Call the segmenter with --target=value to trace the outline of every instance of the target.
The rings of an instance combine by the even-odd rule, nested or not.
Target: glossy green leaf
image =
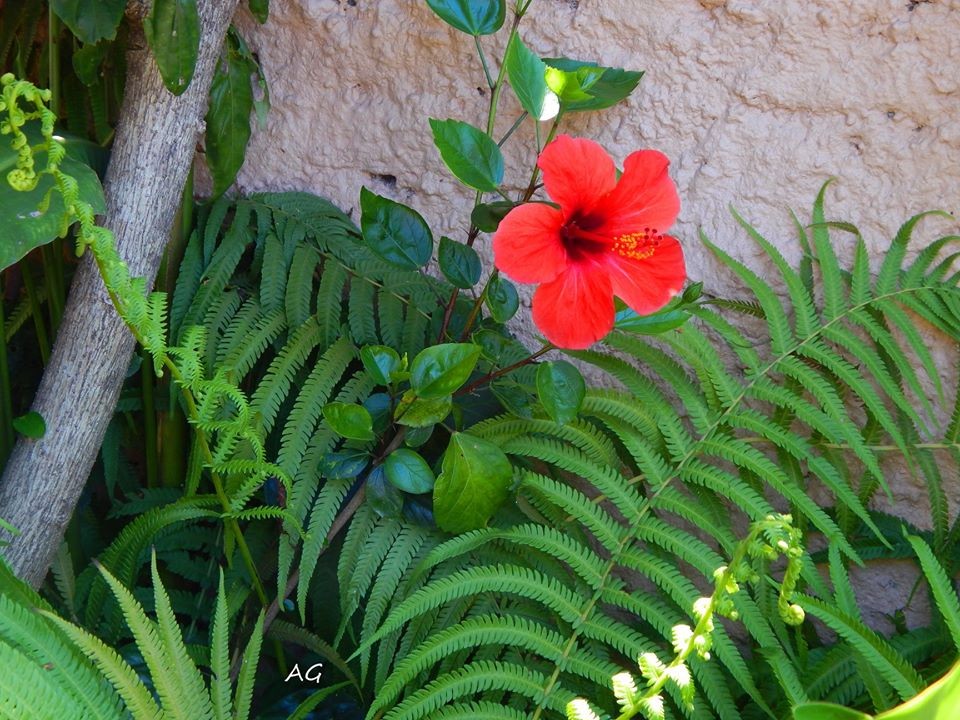
[[[497,323],[505,323],[515,315],[519,308],[519,297],[515,285],[502,275],[496,275],[488,285],[485,300],[491,316]]]
[[[457,178],[466,185],[477,190],[489,192],[496,191],[503,179],[504,171],[504,160],[499,147],[487,134],[470,124],[452,119],[442,120],[431,118],[429,122],[433,133],[434,141],[444,163]]]
[[[419,427],[409,427],[404,437],[404,444],[409,447],[414,448],[420,447],[426,443],[432,435],[434,430],[434,424],[430,424]],[[423,402],[434,402],[432,401],[420,401]]]
[[[321,475],[329,479],[349,479],[357,477],[366,467],[371,457],[366,452],[359,450],[343,450],[343,451],[327,453],[320,461],[318,469]]]
[[[456,287],[463,289],[471,288],[479,281],[482,268],[480,258],[473,248],[444,236],[440,240],[438,252],[438,260],[440,269],[446,279]]]
[[[872,716],[831,703],[815,702],[811,703],[805,703],[794,708],[793,713],[794,720],[872,720]]]
[[[442,19],[453,27],[462,32],[473,35],[485,35],[495,33],[503,24],[506,12],[506,0],[427,0],[427,5]]]
[[[598,110],[610,107],[629,96],[636,87],[643,75],[643,71],[630,71],[619,68],[609,68],[590,63],[561,58],[546,58],[547,71],[545,77],[547,85],[559,97],[563,111],[587,111]]]
[[[429,492],[434,488],[435,476],[429,465],[419,453],[408,449],[397,449],[386,458],[384,465],[387,480],[400,490],[413,494],[421,494]]]
[[[258,22],[262,24],[267,21],[269,14],[269,0],[249,0],[248,4],[251,13]]]
[[[372,417],[367,409],[359,405],[337,402],[326,404],[323,409],[323,415],[332,430],[343,437],[355,440],[366,441],[374,438]]]
[[[361,362],[375,383],[379,385],[389,385],[392,381],[391,375],[401,368],[401,359],[398,353],[390,347],[379,345],[371,345],[362,348],[360,354]]]
[[[516,206],[514,203],[505,201],[496,201],[491,203],[485,203],[477,205],[473,210],[471,214],[471,223],[484,232],[491,233],[496,231],[501,220]]]
[[[459,432],[453,434],[443,458],[441,474],[437,478],[434,490],[434,511],[438,526],[450,532],[459,533],[484,527],[507,498],[512,478],[512,469],[508,458],[498,446],[489,441]]]
[[[103,39],[113,40],[123,16],[127,0],[50,0],[50,8],[83,43],[95,43]]]
[[[375,435],[381,435],[386,432],[390,425],[392,420],[392,413],[393,409],[391,396],[384,392],[379,392],[370,395],[363,401],[362,405],[371,415],[373,431]]]
[[[387,481],[384,466],[380,464],[370,472],[366,482],[366,501],[379,516],[387,518],[398,518],[403,510],[403,497],[400,491],[393,485]]]
[[[540,121],[552,119],[559,111],[559,101],[557,96],[548,86],[546,80],[547,67],[540,57],[527,47],[517,35],[508,49],[505,60],[509,81],[522,107],[532,117]]]
[[[428,226],[420,214],[407,206],[374,193],[363,187],[361,191],[361,229],[364,241],[375,253],[385,260],[404,269],[414,270],[427,264],[432,256],[433,238]]]
[[[584,400],[586,388],[585,382],[579,370],[569,362],[561,361],[539,363],[536,377],[538,394],[542,405],[551,419],[560,424],[567,424],[576,418]]]
[[[210,91],[210,102],[206,118],[206,161],[212,175],[214,184],[214,195],[220,195],[233,184],[244,160],[246,148],[250,135],[250,117],[253,104],[251,77],[256,70],[254,64],[240,54],[236,42],[230,40],[226,61],[215,72]]]
[[[644,316],[639,315],[629,307],[616,312],[614,327],[619,330],[645,335],[657,335],[680,327],[690,319],[690,314],[686,310],[680,309],[663,310],[659,312]]]
[[[414,392],[419,398],[428,399],[440,398],[450,395],[466,382],[480,357],[480,347],[471,343],[449,343],[432,346],[420,352],[414,359],[411,365],[411,386]]]
[[[434,425],[443,421],[451,412],[453,405],[450,395],[432,399],[417,398],[413,391],[409,391],[398,406],[395,416],[397,424],[412,428],[430,428]]]
[[[21,259],[30,251],[55,239],[64,229],[65,209],[60,192],[50,192],[55,183],[50,175],[43,175],[34,189],[30,191],[19,191],[12,188],[6,180],[7,173],[15,167],[17,157],[7,141],[0,142],[0,206],[3,210],[4,223],[3,238],[0,244],[0,269],[8,267]],[[82,149],[74,146],[82,145],[82,141],[64,139],[67,154],[60,166],[61,170],[78,181],[80,198],[90,204],[97,214],[105,213],[105,200],[99,179],[93,169],[74,158],[83,154]],[[46,165],[46,153],[40,153],[36,158],[36,168],[41,169]],[[30,142],[39,142],[39,137],[32,130],[26,133]],[[45,198],[49,198],[47,205],[41,209]]]
[[[28,438],[35,439],[41,439],[45,435],[46,429],[44,418],[38,413],[33,410],[21,416],[17,417],[12,420],[12,425],[15,430],[22,435]]]
[[[153,0],[151,11],[144,20],[144,28],[146,39],[156,61],[165,86],[173,95],[180,95],[189,85],[193,77],[199,50],[200,24],[196,0]]]

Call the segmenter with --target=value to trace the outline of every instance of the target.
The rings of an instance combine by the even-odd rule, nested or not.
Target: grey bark
[[[46,419],[47,433],[41,441],[19,440],[0,480],[0,516],[22,532],[2,552],[17,574],[36,588],[43,581],[93,465],[115,405],[133,349],[134,340],[112,307],[96,267],[89,253],[76,273],[52,354],[32,407]],[[128,262],[132,275],[154,279],[203,126],[209,88],[228,27],[239,0],[199,0],[201,32],[199,56],[193,82],[179,98],[165,89],[141,32],[131,37],[125,94],[105,183],[107,206],[106,224],[115,234],[119,253]],[[135,2],[131,9],[143,11]]]

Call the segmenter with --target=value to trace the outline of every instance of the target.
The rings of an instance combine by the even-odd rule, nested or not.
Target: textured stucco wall
[[[817,190],[828,176],[839,178],[828,196],[828,216],[857,222],[874,252],[879,252],[905,218],[924,209],[960,210],[960,0],[536,0],[522,34],[534,51],[648,71],[635,95],[614,110],[572,117],[564,129],[599,140],[619,161],[639,147],[656,147],[668,153],[684,205],[675,233],[686,245],[690,275],[720,294],[737,292],[728,277],[719,274],[696,239],[698,226],[735,255],[756,266],[761,259],[728,214],[733,203],[789,256],[797,255],[788,207],[805,219]],[[427,117],[454,117],[483,125],[488,99],[472,43],[438,20],[421,0],[271,0],[270,21],[262,27],[241,18],[243,32],[265,68],[273,106],[266,129],[255,133],[238,184],[239,190],[308,189],[327,196],[346,210],[356,207],[361,184],[411,204],[427,218],[437,235],[464,236],[472,195],[445,171],[430,141]],[[508,181],[518,186],[527,179],[532,147],[532,120],[507,145]],[[895,511],[923,524],[928,513],[922,484],[901,475]],[[932,220],[918,232],[918,241],[956,230],[956,224]],[[954,365],[956,349],[941,342],[937,354],[948,377]],[[516,116],[517,103],[505,92],[501,127],[505,130]],[[502,50],[502,37],[483,40],[491,56]]]

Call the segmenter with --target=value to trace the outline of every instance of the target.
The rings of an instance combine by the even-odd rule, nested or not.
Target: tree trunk
[[[0,516],[22,532],[2,552],[17,574],[35,587],[43,581],[95,460],[118,397],[135,342],[111,304],[89,251],[74,279],[51,359],[44,373],[32,408],[46,419],[47,433],[41,441],[19,440],[0,479]],[[239,0],[200,0],[201,35],[199,56],[193,81],[179,98],[166,91],[140,28],[131,33],[126,87],[105,184],[107,206],[106,225],[114,232],[119,252],[129,265],[132,276],[143,276],[153,282],[202,129],[210,85],[228,26]]]

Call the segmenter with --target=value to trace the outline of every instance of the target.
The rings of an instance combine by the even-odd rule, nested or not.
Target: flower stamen
[[[629,233],[615,238],[611,251],[628,259],[641,260],[646,259],[652,256],[663,239],[663,235],[654,228],[649,227],[639,232]]]

